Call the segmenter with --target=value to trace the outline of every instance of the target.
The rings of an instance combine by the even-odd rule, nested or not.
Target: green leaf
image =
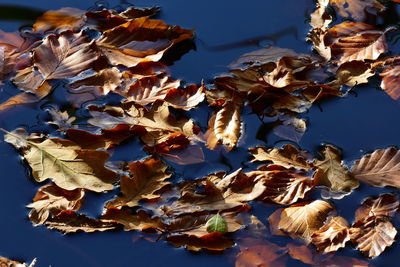
[[[221,215],[217,214],[208,220],[206,224],[207,231],[210,233],[213,232],[219,232],[224,233],[228,231],[227,223]]]

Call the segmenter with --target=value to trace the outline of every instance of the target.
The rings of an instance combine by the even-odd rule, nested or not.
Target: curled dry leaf
[[[80,80],[75,81],[69,85],[72,88],[77,89],[75,88],[82,89],[79,87],[85,87],[86,89],[90,88],[96,91],[95,94],[102,95],[106,95],[110,92],[114,92],[118,88],[121,83],[122,77],[122,73],[115,67],[104,69],[98,72],[94,75]]]
[[[226,102],[224,106],[211,117],[209,121],[208,130],[206,134],[207,136],[207,145],[210,149],[214,149],[220,142],[230,150],[236,146],[241,134],[241,121],[240,116],[241,108],[236,103],[232,102]]]
[[[339,14],[341,16],[346,18],[351,17],[358,21],[365,21],[367,13],[373,14],[377,14],[379,12],[384,10],[384,5],[377,0],[361,0],[363,1],[357,0],[328,0],[335,8]]]
[[[329,84],[332,86],[343,86],[341,85],[350,86],[355,86],[361,84],[368,83],[368,78],[369,78],[375,75],[375,73],[370,64],[362,61],[353,61],[347,62],[342,64],[336,71],[336,79]]]
[[[381,87],[391,98],[395,100],[399,100],[400,98],[400,86],[399,88],[400,80],[400,65],[394,65],[396,66],[391,66],[385,69],[380,75],[382,78]]]
[[[318,0],[317,3],[317,9],[310,15],[311,19],[310,22],[310,26],[314,29],[318,29],[325,30],[332,21],[332,17],[328,14],[326,9],[328,4],[329,4],[329,0]]]
[[[186,110],[190,110],[198,105],[203,101],[205,97],[205,92],[204,94],[205,88],[203,83],[200,87],[193,84],[187,86],[183,89],[172,89],[168,91],[165,101],[167,102],[175,108]]]
[[[105,207],[119,207],[123,206],[134,207],[139,205],[139,201],[144,199],[151,200],[159,198],[160,196],[157,192],[170,183],[164,180],[166,180],[171,177],[171,174],[167,172],[167,166],[160,160],[153,158],[148,158],[143,161],[132,162],[128,165],[129,169],[129,177],[125,176],[121,177],[120,185],[121,195],[117,196],[117,198],[107,203]]]
[[[367,221],[373,217],[393,217],[399,208],[399,203],[398,196],[391,194],[383,194],[376,198],[370,198],[366,199],[356,211],[355,214],[355,222],[362,221]]]
[[[172,26],[164,23],[163,21],[150,19],[146,17],[131,20],[114,28],[105,31],[101,37],[96,43],[99,49],[112,65],[123,65],[127,67],[133,67],[141,62],[150,61],[159,61],[165,52],[175,44],[193,37],[193,31],[180,28],[179,26]]]
[[[67,31],[57,35],[49,35],[43,40],[42,44],[35,48],[32,56],[33,66],[27,68],[19,71],[14,79],[14,83],[20,88],[28,92],[36,93],[37,88],[43,85],[46,80],[70,78],[73,77],[80,72],[90,67],[93,62],[97,59],[97,55],[91,47],[87,37],[83,32],[75,33]]]
[[[347,193],[358,187],[359,185],[358,181],[353,178],[350,174],[345,166],[341,162],[341,154],[338,148],[330,145],[326,145],[322,153],[324,157],[322,160],[315,160],[314,165],[318,168],[314,176],[315,184],[324,186],[328,187],[331,192],[338,193]]]
[[[362,252],[367,256],[371,258],[378,256],[388,247],[394,243],[397,232],[391,222],[386,218],[379,218],[371,217],[368,221],[364,222],[356,222],[350,230],[352,243],[356,244],[356,248]]]
[[[56,185],[66,190],[73,190],[78,188],[82,188],[97,192],[114,189],[113,183],[117,180],[116,173],[104,167],[105,163],[109,157],[108,152],[88,149],[83,149],[75,143],[68,140],[56,138],[51,138],[43,140],[30,137],[23,133],[15,131],[9,132],[5,135],[5,140],[13,145],[17,148],[22,149],[22,153],[32,170],[32,175],[36,181],[41,182],[48,179],[52,179]]]
[[[400,151],[393,147],[390,147],[386,149],[380,149],[376,150],[371,154],[365,156],[359,160],[357,160],[353,166],[351,171],[354,177],[359,180],[374,186],[382,187],[387,186],[391,186],[395,187],[400,188]]]
[[[347,222],[344,218],[340,217],[331,217],[328,223],[326,224],[320,229],[314,233],[311,237],[312,242],[317,248],[319,252],[327,253],[336,251],[340,248],[346,247],[344,246],[350,239],[350,235],[349,226]]]
[[[100,220],[94,219],[82,214],[78,214],[73,211],[68,210],[64,210],[50,220],[46,221],[45,224],[48,228],[57,230],[66,234],[73,233],[80,231],[91,233],[92,232],[114,230],[118,225],[107,222]]]
[[[254,158],[252,161],[270,161],[275,164],[280,165],[287,168],[292,168],[308,170],[312,168],[312,164],[307,161],[309,157],[305,151],[300,151],[294,146],[290,144],[286,144],[280,148],[272,148],[268,149],[263,147],[250,148],[250,152]]]
[[[308,239],[325,224],[325,220],[327,219],[328,215],[334,208],[332,205],[327,202],[320,200],[316,200],[311,202],[305,202],[293,205],[287,208],[283,209],[280,218],[278,225],[278,228],[284,231],[293,236],[301,238]]]
[[[41,187],[36,194],[31,204],[27,205],[27,207],[32,209],[29,214],[30,219],[34,225],[37,225],[45,223],[49,217],[55,216],[63,210],[71,210],[76,211],[80,208],[83,201],[84,195],[84,189],[77,189],[70,191],[60,188],[53,183],[50,183],[46,185]]]

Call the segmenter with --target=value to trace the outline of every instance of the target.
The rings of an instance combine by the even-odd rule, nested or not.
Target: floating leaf
[[[251,246],[240,246],[240,252],[237,256],[235,266],[238,267],[268,267],[272,266],[277,267],[284,267],[287,259],[286,255],[286,248],[277,245],[273,243],[269,242],[265,240],[256,240],[255,244]]]
[[[387,194],[383,194],[376,198],[370,198],[366,199],[356,211],[355,214],[355,221],[368,221],[372,217],[393,217],[399,208],[399,201],[397,195]]]
[[[322,160],[318,160],[313,163],[318,169],[314,176],[316,186],[317,185],[322,185],[328,187],[330,191],[337,193],[344,192],[350,192],[359,186],[358,181],[353,178],[349,173],[346,167],[342,165],[341,160],[341,155],[339,150],[335,147],[330,145],[326,145],[322,153],[324,157]]]
[[[375,14],[380,11],[384,10],[384,6],[377,0],[364,0],[362,1],[358,0],[328,0],[336,9],[341,16],[346,18],[351,17],[356,20],[361,21],[365,20],[366,16],[366,13],[370,13]]]
[[[214,232],[201,237],[182,235],[170,235],[165,239],[174,246],[177,247],[185,246],[188,250],[195,251],[199,251],[203,249],[211,251],[222,251],[226,249],[230,248],[235,245],[233,241],[229,239],[222,237],[222,234],[218,232]]]
[[[46,185],[41,187],[36,194],[31,204],[27,205],[27,207],[32,209],[29,214],[30,220],[36,225],[45,223],[50,216],[55,216],[63,210],[71,210],[75,211],[79,210],[83,200],[84,194],[84,189],[77,189],[70,191],[60,188],[53,183],[50,183]]]
[[[209,219],[206,224],[207,231],[210,233],[215,232],[226,233],[228,230],[227,224],[223,217],[219,214],[216,214],[216,215]]]
[[[10,132],[5,135],[5,140],[18,148],[23,148],[22,152],[25,158],[32,170],[32,175],[36,181],[41,182],[47,179],[52,179],[56,185],[66,190],[73,190],[78,188],[82,188],[98,192],[113,189],[113,184],[116,180],[116,174],[103,166],[110,155],[106,152],[87,149],[83,149],[75,143],[71,141],[57,138],[45,139],[44,141],[36,139],[14,131]]]
[[[59,31],[59,32],[67,30],[78,30],[83,27],[84,23],[84,16],[86,11],[74,8],[65,7],[57,10],[51,10],[46,12],[38,18],[33,26],[33,30],[36,32],[43,33],[50,31]]]
[[[335,208],[327,202],[320,200],[315,200],[315,201],[296,204],[282,210],[278,227],[282,230],[296,237],[308,239],[325,224],[325,221],[329,213]]]
[[[380,75],[382,78],[381,87],[391,98],[395,100],[399,100],[400,98],[400,89],[399,85],[400,79],[399,81],[400,73],[400,65],[395,65],[397,66],[391,66],[385,69]]]
[[[393,147],[385,149],[380,149],[376,150],[371,154],[365,156],[359,160],[357,160],[353,166],[351,171],[355,178],[363,182],[367,183],[371,185],[380,187],[389,186],[400,188],[400,151]]]
[[[36,260],[32,261],[32,263],[28,265],[27,264],[16,261],[11,260],[0,256],[0,266],[5,267],[34,267]]]
[[[340,248],[345,247],[346,242],[350,240],[349,226],[347,222],[344,218],[340,217],[332,217],[327,224],[317,231],[311,236],[312,242],[317,248],[320,252],[327,253],[336,251]]]

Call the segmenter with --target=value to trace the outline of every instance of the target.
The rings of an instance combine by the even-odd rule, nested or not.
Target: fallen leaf
[[[395,147],[390,147],[386,149],[381,149],[375,150],[372,154],[366,155],[361,159],[356,161],[351,170],[352,174],[356,179],[374,186],[382,187],[387,186],[391,186],[395,187],[400,188],[400,153]]]
[[[356,211],[355,214],[355,222],[362,221],[367,221],[373,217],[393,217],[399,208],[399,201],[397,196],[392,194],[383,194],[376,198],[370,198],[366,199]]]
[[[235,245],[233,241],[222,236],[222,233],[214,232],[201,237],[182,235],[170,235],[165,239],[174,246],[177,247],[185,246],[188,250],[195,251],[199,251],[203,249],[211,251],[222,251],[231,247]]]
[[[57,230],[65,234],[74,233],[80,231],[86,232],[88,233],[100,231],[106,231],[115,229],[118,225],[88,217],[82,214],[78,214],[73,211],[68,210],[64,210],[56,216],[50,220],[46,221],[45,225],[49,228]]]
[[[294,146],[290,144],[286,144],[280,148],[272,148],[268,149],[263,147],[250,148],[250,152],[254,158],[252,161],[270,161],[275,164],[280,165],[287,168],[292,168],[308,170],[312,168],[312,164],[307,161],[309,157],[305,151],[299,151],[299,149]]]
[[[317,3],[316,10],[309,16],[311,17],[310,24],[313,29],[317,29],[316,28],[320,29],[325,30],[332,21],[332,17],[327,13],[327,7],[329,3],[329,0],[318,0]]]
[[[287,245],[288,253],[292,258],[300,261],[306,264],[314,265],[315,263],[314,258],[314,254],[310,247],[305,245],[296,245],[292,243],[290,243]]]
[[[199,87],[193,84],[187,86],[183,89],[170,89],[167,93],[167,97],[166,95],[165,101],[175,108],[186,110],[189,110],[194,108],[198,105],[204,100],[205,96],[205,88],[203,84]]]
[[[282,267],[286,266],[287,257],[285,257],[286,251],[286,247],[281,247],[273,243],[263,240],[260,244],[248,247],[241,247],[240,251],[236,257],[236,261],[235,266],[238,267]]]
[[[346,220],[342,217],[331,217],[329,221],[320,229],[315,232],[311,237],[312,243],[317,247],[318,251],[325,253],[333,252],[338,250],[339,248],[343,248],[350,239],[350,235],[349,226]]]
[[[316,185],[320,185],[328,187],[330,191],[335,193],[346,192],[350,192],[359,186],[358,181],[353,178],[350,174],[345,166],[341,162],[341,154],[339,149],[335,147],[330,145],[326,145],[322,153],[324,157],[322,160],[318,160],[314,161],[314,165],[318,168],[316,173],[314,175],[314,180]]]
[[[23,263],[16,261],[11,260],[0,256],[0,266],[5,267],[33,267],[34,265],[35,259],[29,266],[24,263]]]
[[[298,144],[306,131],[307,127],[306,121],[304,119],[296,117],[296,116],[289,115],[287,116],[281,116],[279,119],[280,124],[279,124],[273,128],[273,133],[278,136],[287,140],[289,140],[297,143]],[[280,120],[283,119],[283,121]]]
[[[206,226],[207,232],[211,233],[214,232],[226,233],[228,230],[227,224],[223,217],[219,214],[217,214],[212,217],[206,222]]]
[[[82,204],[85,193],[83,189],[77,189],[70,191],[60,188],[53,183],[50,183],[46,185],[41,187],[36,194],[31,204],[27,205],[27,207],[32,209],[29,214],[29,218],[35,226],[40,224],[44,224],[49,217],[55,216],[63,210],[71,210],[75,211],[79,210]]]
[[[11,143],[17,148],[22,149],[22,153],[32,170],[32,175],[37,182],[41,182],[48,179],[52,179],[56,185],[66,190],[73,190],[78,188],[82,188],[98,192],[113,189],[113,184],[116,180],[116,173],[104,167],[104,165],[109,156],[108,152],[87,149],[83,149],[72,141],[56,138],[51,138],[43,140],[26,136],[26,134],[14,131],[8,132],[5,136],[5,141]]]
[[[376,14],[381,11],[386,7],[377,0],[365,0],[361,1],[357,0],[328,0],[335,8],[340,15],[345,18],[350,17],[358,21],[364,21],[366,18],[366,14],[368,13],[372,14]]]
[[[84,16],[86,11],[75,8],[66,7],[57,10],[53,10],[47,11],[37,19],[33,26],[33,31],[41,33],[45,33],[49,31],[56,31],[61,32],[66,30],[70,30],[74,31],[79,30],[84,26]]]
[[[171,177],[171,174],[167,172],[167,166],[161,161],[154,158],[146,158],[143,162],[139,161],[129,163],[129,176],[125,176],[121,177],[120,185],[121,195],[117,196],[117,198],[105,204],[107,208],[114,207],[119,207],[123,206],[134,207],[139,205],[139,201],[144,199],[149,200],[160,198],[160,195],[156,193],[165,186],[171,183],[164,181]]]
[[[104,222],[123,224],[125,231],[134,231],[132,230],[143,231],[153,229],[157,231],[163,231],[166,227],[159,217],[151,217],[148,213],[143,210],[140,210],[133,214],[129,209],[107,208],[104,214],[102,214],[101,219]]]
[[[301,238],[308,239],[325,224],[325,220],[327,219],[328,215],[334,208],[332,205],[327,202],[320,200],[316,200],[311,202],[304,202],[296,204],[282,210],[282,211],[278,227],[282,230],[293,236]]]
[[[394,65],[396,66],[391,66],[385,69],[380,75],[382,78],[381,87],[391,98],[395,100],[399,100],[400,98],[400,89],[399,84],[400,70],[400,65]]]
[[[355,86],[361,84],[368,83],[368,79],[376,74],[369,64],[362,61],[351,61],[342,64],[336,71],[336,79],[329,84],[332,86],[343,86],[341,85],[350,86]]]
[[[352,243],[356,244],[356,248],[362,252],[367,256],[371,258],[379,256],[386,248],[390,246],[394,243],[397,232],[390,221],[385,218],[377,218],[371,217],[368,221],[356,222],[350,229]]]
[[[206,134],[207,136],[207,145],[210,149],[214,149],[220,142],[230,150],[236,146],[241,134],[241,124],[240,114],[241,110],[240,107],[233,102],[226,102],[223,107],[212,116],[209,121],[208,130]]]

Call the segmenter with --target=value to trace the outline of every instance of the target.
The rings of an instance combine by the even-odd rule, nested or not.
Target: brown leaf
[[[51,10],[46,12],[37,19],[33,26],[33,30],[36,32],[43,33],[50,31],[57,31],[61,32],[66,30],[70,30],[74,31],[82,28],[84,24],[84,16],[86,11],[74,8],[66,7],[56,10]]]
[[[143,162],[139,161],[129,163],[129,177],[124,175],[121,179],[120,184],[121,195],[117,196],[117,198],[107,203],[105,207],[119,207],[123,206],[134,207],[139,205],[139,201],[144,199],[151,200],[159,198],[161,196],[156,192],[158,191],[170,183],[165,180],[171,177],[171,173],[167,173],[167,166],[161,161],[154,158],[146,158]]]
[[[352,243],[356,244],[356,248],[362,252],[367,256],[371,258],[378,256],[385,250],[385,248],[390,246],[394,243],[397,232],[393,226],[390,221],[385,218],[382,219],[371,217],[368,221],[364,222],[356,222],[350,230]]]
[[[290,144],[286,144],[279,149],[277,148],[272,148],[268,149],[263,147],[250,148],[250,152],[254,158],[252,161],[270,161],[275,164],[283,166],[287,168],[292,168],[308,170],[311,169],[312,166],[307,160],[309,157],[305,151],[300,151],[294,146]]]
[[[233,102],[226,102],[223,107],[212,116],[209,121],[208,130],[206,134],[207,136],[207,147],[213,149],[220,143],[227,147],[228,151],[232,149],[236,146],[239,139],[241,135],[241,120],[240,116],[241,108]]]
[[[285,256],[286,252],[286,247],[280,247],[273,243],[269,242],[265,240],[259,241],[258,239],[258,244],[248,247],[240,246],[240,253],[236,257],[236,261],[235,266],[238,267],[284,267],[287,259]]]
[[[365,21],[367,13],[374,14],[384,9],[384,5],[377,0],[365,0],[361,1],[357,0],[328,0],[335,8],[340,15],[345,18],[350,17],[358,21]]]
[[[123,224],[125,231],[134,231],[132,230],[143,231],[153,229],[157,231],[163,231],[166,226],[159,217],[151,217],[148,213],[143,210],[139,210],[138,212],[134,214],[128,209],[108,208],[104,214],[102,214],[101,219],[104,222]]]
[[[350,192],[359,186],[358,181],[353,178],[348,171],[346,167],[342,165],[341,160],[341,154],[339,149],[335,147],[330,145],[326,145],[322,153],[324,157],[322,160],[317,160],[313,163],[318,169],[314,176],[315,184],[324,186],[328,187],[331,192],[337,193],[346,192]]]
[[[45,223],[49,217],[55,216],[63,210],[71,210],[75,211],[79,210],[81,206],[83,201],[84,193],[85,193],[83,189],[77,189],[70,191],[60,188],[53,183],[50,183],[46,185],[41,187],[36,194],[31,204],[27,205],[27,207],[32,209],[29,214],[29,217],[35,226],[41,224]]]
[[[363,182],[367,183],[371,185],[380,187],[389,186],[400,188],[400,151],[393,147],[390,147],[386,149],[380,149],[376,150],[371,154],[365,156],[359,160],[357,160],[353,166],[351,171],[355,178]]]
[[[311,18],[310,23],[311,27],[315,29],[316,28],[320,29],[325,30],[332,21],[332,17],[327,13],[326,9],[328,4],[329,4],[329,0],[318,0],[317,3],[317,8],[310,16]]]
[[[88,232],[89,233],[99,231],[106,231],[115,229],[117,225],[88,217],[86,215],[78,214],[73,211],[68,210],[64,210],[56,216],[50,220],[46,221],[45,225],[49,228],[57,230],[66,234],[70,233],[74,233],[78,231]]]
[[[331,217],[328,223],[323,226],[322,228],[317,231],[311,236],[312,242],[317,248],[319,252],[327,253],[336,251],[340,248],[346,247],[344,246],[350,239],[349,225],[345,219],[341,217]]]
[[[16,261],[11,260],[0,256],[0,266],[3,267],[33,267],[33,265],[32,264],[34,264],[35,260],[34,259],[33,263],[29,265],[29,266],[23,263]]]
[[[41,182],[50,178],[54,181],[56,185],[66,190],[73,190],[78,188],[82,188],[98,192],[113,189],[113,184],[116,180],[116,173],[104,167],[104,165],[109,156],[108,152],[87,149],[83,149],[75,143],[66,139],[52,138],[47,139],[30,137],[25,133],[14,131],[8,132],[5,136],[5,141],[9,142],[17,148],[22,149],[22,153],[32,170],[32,175],[36,181]]]
[[[36,91],[46,80],[70,78],[73,77],[80,72],[90,67],[93,62],[97,59],[96,53],[92,50],[87,37],[83,32],[75,33],[67,31],[57,35],[49,35],[43,40],[42,44],[35,48],[32,55],[33,66],[27,68],[19,71],[14,79],[14,83],[20,88],[28,92],[36,93]]]
[[[329,84],[332,86],[343,86],[341,85],[350,86],[355,86],[361,84],[368,83],[368,79],[376,74],[369,64],[362,61],[352,61],[348,62],[342,64],[336,71],[336,79]]]
[[[296,245],[292,243],[289,243],[287,246],[288,250],[288,254],[294,259],[298,260],[306,264],[314,265],[315,263],[314,258],[314,254],[310,247],[305,245]]]
[[[282,230],[296,237],[308,239],[325,224],[325,221],[329,213],[335,208],[327,202],[320,200],[316,200],[311,202],[305,202],[293,205],[287,208],[283,209],[281,215],[278,227]]]
[[[355,258],[342,256],[331,256],[333,257],[328,257],[328,258],[319,262],[314,266],[318,267],[366,267],[370,267],[374,266],[367,261],[366,261]]]
[[[205,88],[203,84],[199,87],[193,84],[187,86],[183,89],[172,89],[168,90],[167,95],[165,101],[175,108],[186,110],[190,110],[190,109],[194,108],[204,100],[205,96]]]
[[[400,81],[399,79],[400,75],[400,65],[394,65],[396,66],[391,66],[385,69],[380,75],[382,78],[381,87],[391,98],[395,100],[399,100],[400,98],[400,89],[399,85]]]
[[[355,214],[355,221],[368,221],[372,217],[393,217],[399,208],[399,201],[397,195],[387,194],[383,194],[376,198],[370,198],[366,199],[356,211]]]
[[[185,246],[188,250],[195,251],[199,251],[203,249],[211,251],[222,251],[231,247],[235,245],[233,241],[222,236],[222,234],[218,232],[214,232],[201,237],[182,235],[170,235],[165,239],[174,246],[177,247]]]
[[[146,17],[131,20],[112,29],[105,31],[100,39],[96,43],[102,53],[112,65],[123,65],[129,67],[135,66],[141,62],[148,61],[159,61],[165,52],[177,43],[193,37],[193,31],[183,29],[178,26],[173,26],[166,24],[160,20],[153,20]]]

